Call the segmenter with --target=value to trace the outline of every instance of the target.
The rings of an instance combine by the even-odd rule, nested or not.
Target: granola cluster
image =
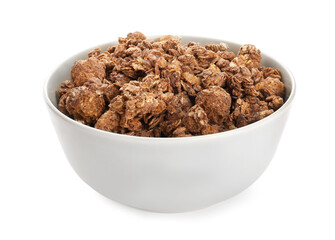
[[[285,92],[285,87],[281,79],[280,70],[273,68],[260,66],[261,58],[260,50],[252,45],[243,45],[236,56],[233,52],[228,51],[228,47],[225,43],[201,45],[197,43],[191,42],[186,45],[181,44],[180,39],[169,35],[156,40],[146,40],[146,36],[139,32],[129,33],[126,38],[119,38],[119,44],[111,47],[104,52],[99,49],[95,49],[89,53],[87,59],[75,62],[71,71],[71,80],[65,80],[57,91],[59,98],[58,108],[61,112],[74,119],[92,127],[111,132],[137,136],[156,137],[182,137],[216,133],[244,126],[259,120],[271,114],[283,105]]]

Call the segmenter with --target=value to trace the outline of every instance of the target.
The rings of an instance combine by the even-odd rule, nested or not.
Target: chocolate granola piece
[[[221,124],[228,118],[230,110],[231,104],[231,98],[229,94],[222,88],[217,86],[213,86],[209,88],[202,90],[197,96],[195,100],[196,104],[202,107],[206,113],[210,121],[215,124]]]
[[[72,81],[66,80],[62,82],[60,87],[57,91],[56,89],[56,93],[60,96],[64,95],[66,93],[71,89],[75,87],[74,83]]]
[[[61,109],[76,120],[80,121],[87,125],[94,124],[99,117],[101,116],[105,109],[105,101],[103,96],[85,86],[81,86],[79,87],[73,88],[64,95],[59,103],[59,108]]]
[[[119,133],[121,129],[120,124],[120,116],[117,112],[112,110],[108,110],[102,115],[100,117],[96,123],[95,126],[95,128],[111,132]]]
[[[106,76],[106,71],[105,73],[106,68],[104,64],[99,61],[94,57],[90,57],[89,59],[76,61],[71,70],[71,78],[74,83],[77,87],[82,85],[88,80],[95,77],[101,80]]]
[[[267,77],[265,80],[255,85],[255,88],[259,91],[260,91],[266,96],[273,96],[273,95],[282,97],[282,99],[285,95],[285,87],[284,83],[279,80],[281,79],[271,77]]]
[[[203,108],[198,105],[193,105],[195,106],[191,107],[184,118],[182,123],[184,127],[186,127],[187,130],[192,133],[195,134],[201,133],[202,130],[207,127],[208,121],[207,115],[205,112]]]
[[[234,106],[234,110],[231,115],[231,118],[234,119],[236,127],[241,127],[257,121],[260,120],[273,113],[274,111],[273,109],[269,109],[268,104],[264,101],[259,100],[257,97],[252,97],[250,96],[244,99],[237,99]]]

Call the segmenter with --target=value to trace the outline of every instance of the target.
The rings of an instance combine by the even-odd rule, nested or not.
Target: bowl
[[[75,121],[61,113],[57,108],[57,99],[55,91],[59,88],[61,82],[70,78],[70,70],[73,64],[77,60],[86,58],[89,51],[97,47],[105,50],[110,46],[118,43],[115,41],[90,48],[71,57],[57,67],[46,81],[44,88],[44,97],[53,124],[64,152],[72,167],[82,180],[99,193],[115,201],[140,209],[157,212],[181,212],[201,209],[229,198],[241,192],[253,183],[265,170],[273,157],[285,125],[295,94],[295,81],[289,70],[276,60],[266,54],[262,53],[262,65],[281,69],[282,79],[286,86],[286,95],[284,105],[271,115],[259,121],[243,127],[225,132],[194,137],[164,138],[138,137],[107,132],[87,126]],[[210,38],[187,36],[181,36],[184,44],[191,41],[203,44],[226,42],[231,50],[236,53],[241,45],[237,43]]]

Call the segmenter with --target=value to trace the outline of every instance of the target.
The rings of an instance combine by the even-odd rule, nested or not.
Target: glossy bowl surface
[[[279,68],[282,74],[282,78],[286,86],[286,97],[284,105],[273,114],[259,121],[244,127],[229,131],[215,134],[201,136],[180,138],[156,138],[129,136],[102,131],[79,123],[64,115],[57,108],[57,100],[55,91],[59,88],[61,82],[70,78],[70,70],[73,64],[77,60],[86,58],[89,51],[97,47],[104,50],[118,42],[110,42],[83,51],[71,57],[59,65],[53,72],[47,80],[44,87],[44,98],[49,110],[50,116],[62,147],[71,165],[80,178],[99,193],[111,199],[133,207],[156,212],[183,212],[203,208],[219,202],[238,194],[252,184],[264,171],[270,162],[275,152],[287,119],[295,94],[295,81],[289,70],[280,63],[266,54],[262,53],[262,65]],[[222,40],[200,37],[182,36],[182,43],[198,42],[202,44],[226,42],[231,50],[237,53],[240,44]]]

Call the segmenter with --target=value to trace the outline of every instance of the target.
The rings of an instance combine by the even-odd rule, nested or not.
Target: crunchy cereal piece
[[[206,44],[205,47],[207,50],[210,50],[214,52],[223,51],[229,50],[228,49],[228,48],[227,44],[223,43],[219,43],[221,44]]]
[[[276,110],[278,109],[283,105],[284,101],[282,97],[273,95],[268,97],[267,96],[266,100],[268,103],[268,105],[271,109]]]
[[[264,79],[263,72],[256,68],[252,68],[251,71],[251,79],[253,80],[254,84],[256,84],[262,81],[264,81]]]
[[[138,42],[136,46],[138,47],[142,50],[146,50],[155,48],[155,43],[157,43],[152,40],[150,41],[142,40]]]
[[[121,87],[125,84],[130,82],[132,80],[123,74],[115,72],[113,72],[111,73],[110,74],[108,79],[117,86],[120,87]]]
[[[224,131],[232,130],[237,128],[235,125],[234,121],[231,117],[231,114],[228,119],[224,122],[223,127],[221,130]]]
[[[172,35],[166,35],[158,39],[158,42],[161,42],[169,40],[174,40],[179,39]]]
[[[217,54],[219,58],[221,58],[225,60],[232,61],[235,57],[235,56],[234,52],[224,51],[218,51]]]
[[[99,78],[93,77],[88,79],[84,82],[83,86],[84,85],[88,85],[86,86],[91,85],[99,85],[99,87],[102,83],[102,82]]]
[[[133,68],[129,66],[129,67],[127,66],[123,66],[121,71],[122,71],[123,74],[131,79],[136,79],[138,78],[138,74],[137,73]]]
[[[253,78],[252,80],[252,75],[250,71],[247,67],[241,67],[240,71],[241,72],[235,75],[236,77],[240,77],[242,81],[242,85],[244,89],[243,90],[245,94],[252,96],[258,96],[258,93],[255,88]]]
[[[283,98],[285,95],[285,86],[283,82],[282,82],[277,78],[267,77],[265,80],[255,85],[255,89],[262,92],[266,96],[270,96],[274,95],[279,96]]]
[[[111,101],[109,105],[109,108],[114,111],[121,115],[123,115],[125,111],[125,102],[122,96],[121,95],[117,95],[119,96],[114,97]]]
[[[262,57],[261,59],[261,53],[259,49],[257,49],[254,45],[248,44],[244,44],[246,45],[242,45],[238,53],[238,57],[243,59],[243,60],[245,64],[249,69],[254,68],[259,68]]]
[[[123,115],[121,118],[120,126],[129,130],[130,131],[138,132],[143,130],[144,127],[142,123],[140,118],[139,117],[135,118],[127,118],[126,115]]]
[[[191,42],[190,41],[187,45],[186,55],[187,54],[195,55],[197,57],[198,54],[201,54],[207,51],[200,43]]]
[[[280,81],[281,80],[277,78],[267,77],[264,81],[264,90],[267,91],[272,95],[276,95],[282,97],[282,99],[285,95],[285,87],[284,83]],[[270,93],[274,93],[272,94]]]
[[[161,93],[159,97],[166,103],[168,102],[173,98],[174,94],[175,93],[169,92],[164,92],[166,93]]]
[[[181,127],[177,128],[177,129],[173,131],[172,137],[188,137],[193,135],[189,133],[188,133],[187,129],[185,128],[187,127]]]
[[[131,81],[128,83],[123,85],[120,89],[120,90],[122,94],[125,99],[132,99],[132,97],[138,95],[141,91],[140,85],[141,83],[137,81]]]
[[[132,131],[125,134],[128,135],[133,136],[146,137],[160,137],[161,135],[159,130],[157,129],[152,129],[150,130],[134,131]]]
[[[142,71],[146,72],[150,70],[152,67],[150,61],[146,60],[145,61],[142,57],[138,56],[137,58],[136,56],[136,59],[131,61],[131,67],[136,71]]]
[[[170,38],[172,39],[161,39],[158,41],[162,42],[162,47],[165,52],[169,52],[171,50],[176,50],[178,53],[177,49],[178,51],[178,45],[180,44],[180,40],[175,38]]]
[[[126,50],[127,48],[125,44],[121,44],[117,45],[115,49],[113,54],[115,57],[122,58],[126,57],[127,53],[126,55]]]
[[[191,107],[184,118],[182,123],[184,127],[186,127],[187,130],[192,133],[199,133],[205,128],[208,123],[208,120],[207,115],[203,108],[198,105],[193,105],[195,106]]]
[[[179,56],[178,59],[180,62],[187,66],[192,67],[190,68],[194,68],[198,67],[198,63],[194,55],[189,54],[186,54]]]
[[[111,53],[115,53],[114,52],[116,48],[115,44],[114,46],[112,46],[108,48],[107,47],[107,52]]]
[[[143,91],[162,92],[162,93],[167,91],[172,88],[171,87],[168,80],[164,78],[161,78],[157,75],[152,74],[148,74],[147,76],[143,78],[140,84],[140,87]]]
[[[194,51],[196,55],[199,59],[200,60],[206,60],[210,61],[212,59],[216,59],[217,57],[217,55],[213,51],[205,49],[206,48],[200,47],[202,48],[198,48],[194,49]]]
[[[207,89],[205,89],[198,93],[198,94],[195,100],[196,104],[202,107],[206,113],[208,117],[211,122],[216,124],[220,124],[228,118],[230,110],[231,104],[231,98],[229,94],[225,90],[220,87],[216,86],[212,86]]]
[[[106,69],[105,65],[93,57],[90,57],[89,59],[76,61],[71,70],[71,78],[74,83],[77,87],[82,85],[88,80],[95,77],[101,80],[105,77],[106,73],[105,71]]]
[[[128,56],[132,56],[133,58],[137,58],[141,56],[142,52],[142,50],[137,46],[133,46],[135,47],[130,47],[127,49],[126,50],[126,55]]]
[[[168,137],[171,136],[174,131],[175,130],[179,127],[181,126],[182,120],[183,119],[179,118],[175,120],[174,119],[170,120],[166,120],[162,121],[159,125],[159,128],[161,131],[162,136]]]
[[[153,49],[148,51],[143,51],[143,58],[148,60],[150,63],[152,68],[153,67],[155,66],[158,59],[160,57],[164,54],[163,51],[164,50],[158,51],[157,49]]]
[[[183,72],[182,75],[183,79],[192,85],[200,85],[201,83],[200,78],[191,73],[187,72]]]
[[[109,103],[113,100],[112,99],[116,97],[120,92],[117,87],[113,84],[102,84],[99,90],[103,95],[105,99],[106,102]]]
[[[211,63],[216,63],[219,58],[217,54],[214,51],[208,50],[200,45],[201,44],[193,43],[192,42],[187,45],[188,47],[185,52],[186,54],[190,54],[195,56],[198,60],[198,63],[199,67],[204,68],[204,69],[209,67]]]
[[[148,128],[148,129],[152,129],[156,127],[158,125],[163,121],[165,116],[163,115],[165,114],[163,114],[153,117],[149,120],[146,118],[144,118],[144,122],[147,124]]]
[[[167,68],[170,70],[181,71],[181,69],[182,63],[176,59],[172,60]]]
[[[114,60],[110,52],[106,51],[102,53],[95,57],[99,60],[99,61],[105,65],[106,69],[107,70],[111,70],[115,65]]]
[[[101,53],[101,49],[100,48],[96,48],[94,49],[88,53],[88,57],[90,58],[91,57],[98,57]]]
[[[267,103],[258,99],[257,97],[247,97],[249,98],[241,99],[237,99],[234,106],[234,110],[232,114],[231,115],[232,119],[234,119],[237,127],[241,127],[254,122],[260,120],[269,115],[273,113],[274,111],[273,109],[269,109]]]
[[[174,91],[178,93],[182,91],[181,84],[181,71],[177,71],[173,69],[170,70],[165,72],[166,77],[169,81],[171,85],[171,86],[174,90]]]
[[[125,112],[123,116],[125,118],[120,122],[124,123],[123,127],[130,129],[128,130],[136,131],[135,127],[139,126],[142,119],[145,124],[147,124],[150,118],[159,116],[166,109],[166,105],[164,101],[158,98],[155,94],[148,92],[143,92],[143,93],[130,97],[125,103]],[[135,126],[130,126],[131,123]]]
[[[72,81],[66,80],[67,81],[63,81],[61,84],[60,88],[57,91],[56,89],[56,93],[60,95],[61,96],[68,92],[71,89],[75,87],[74,83]]]
[[[153,41],[150,43],[150,47],[148,48],[153,49],[158,49],[164,51],[162,48],[162,43],[158,41]]]
[[[201,77],[201,81],[204,88],[207,88],[211,86],[217,86],[221,87],[225,86],[226,81],[226,77],[225,73],[221,72],[219,68],[214,64],[212,64],[211,63],[210,68],[203,70],[203,71],[199,76]]]
[[[95,126],[95,128],[111,132],[119,133],[120,131],[120,117],[118,113],[112,110],[108,110],[102,115],[100,117],[96,123]]]
[[[142,107],[142,109],[141,114],[145,115],[146,114],[149,116],[157,116],[161,113],[166,110],[166,105],[164,101],[158,98],[159,97],[154,94],[150,93],[142,93],[140,98],[141,100],[137,105],[137,107]]]
[[[145,40],[146,38],[146,36],[142,33],[137,31],[133,33],[129,33],[127,36],[127,38],[131,38]]]
[[[167,107],[166,107],[168,115],[167,114],[167,119],[172,120],[182,119],[184,117],[188,110],[192,105],[191,101],[188,96],[186,92],[182,92],[173,96],[170,101],[167,102]]]
[[[243,79],[237,77],[233,75],[228,75],[227,82],[228,88],[230,89],[231,93],[231,97],[235,98],[239,98],[243,97],[243,90],[242,85]]]
[[[161,57],[158,57],[156,61],[155,66],[159,67],[160,68],[166,68],[167,66],[167,60],[166,62],[165,58]]]
[[[264,79],[268,77],[277,78],[280,80],[281,80],[281,75],[280,70],[275,68],[269,67],[261,67],[259,68],[262,73],[263,73],[264,77]]]
[[[68,95],[67,93],[66,93],[62,95],[59,100],[58,105],[58,109],[64,114],[68,116],[69,116],[69,114],[66,109],[66,102]]]
[[[208,124],[203,130],[202,128],[201,134],[204,135],[218,133],[223,131],[223,127],[218,125],[212,124]]]
[[[187,92],[189,96],[194,97],[197,95],[197,91],[198,90],[194,89],[198,87],[195,87],[200,85],[195,85],[193,86],[189,83],[185,81],[181,81],[180,83],[184,92],[185,91]],[[199,91],[201,90],[200,88]]]
[[[105,109],[105,102],[103,96],[96,93],[96,92],[89,89],[85,86],[81,86],[79,87],[73,88],[66,94],[66,99],[62,100],[62,104],[64,104],[68,115],[72,117],[76,120],[81,121],[84,123],[89,125],[96,122],[97,119],[101,116]]]
[[[241,67],[237,67],[233,70],[237,72],[229,78],[228,79],[228,86],[231,90],[232,88],[232,93],[233,97],[237,98],[241,98],[245,95],[258,96],[259,94],[257,90],[255,89],[254,82],[252,78],[252,75],[250,71],[247,67],[243,66]]]
[[[219,68],[223,69],[227,67],[229,67],[230,61],[223,58],[221,58],[215,63]]]
[[[194,51],[199,60],[198,63],[200,67],[205,68],[209,68],[211,64],[217,62],[219,58],[217,54],[214,52],[210,50],[206,50],[205,48],[197,48],[199,49],[195,49]]]

